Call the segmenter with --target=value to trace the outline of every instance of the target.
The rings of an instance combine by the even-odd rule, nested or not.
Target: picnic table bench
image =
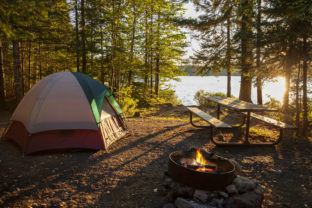
[[[250,116],[250,117],[268,124],[273,126],[279,128],[280,132],[279,137],[274,143],[271,144],[278,144],[281,140],[282,139],[284,130],[289,129],[295,130],[298,128],[296,127],[291,125],[274,119],[270,118],[266,116],[260,115],[255,113],[251,113]],[[246,115],[248,114],[244,113],[246,117]]]
[[[201,127],[203,126],[198,126],[193,123],[192,118],[192,114],[196,115],[210,124],[209,128],[211,129],[210,133],[210,137],[211,141],[217,145],[222,146],[247,145],[245,146],[254,145],[258,145],[262,146],[267,145],[275,145],[279,143],[283,137],[283,133],[285,129],[297,129],[293,126],[271,118],[254,113],[254,112],[277,111],[276,109],[272,109],[265,106],[255,104],[235,99],[236,98],[228,98],[217,96],[206,97],[207,100],[217,103],[217,116],[216,118],[210,115],[195,107],[186,107],[190,112],[190,121],[193,126],[197,127]],[[245,141],[243,143],[233,142],[219,142],[214,140],[213,135],[213,129],[235,129],[232,126],[220,120],[220,110],[221,106],[242,113],[244,117],[243,123],[238,127],[240,127],[246,123]],[[275,127],[279,128],[280,132],[279,138],[275,142],[255,143],[250,143],[248,137],[249,137],[250,119],[252,118],[257,119]]]
[[[213,142],[213,132],[214,128],[221,129],[231,129],[232,127],[232,126],[212,116],[208,114],[196,107],[187,107],[187,108],[190,112],[190,122],[194,127],[205,128],[210,128],[210,138]],[[197,115],[199,117],[205,121],[211,125],[209,126],[199,126],[193,123],[193,114]]]

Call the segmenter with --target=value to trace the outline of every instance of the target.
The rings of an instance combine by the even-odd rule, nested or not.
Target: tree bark
[[[150,22],[151,26],[150,24],[150,37],[149,41],[150,49],[150,94],[153,94],[153,72],[154,74],[153,69],[153,50],[152,46],[153,40],[153,7],[151,4],[151,9]]]
[[[80,65],[79,60],[80,62],[79,44],[79,29],[78,18],[79,20],[78,15],[78,0],[75,0],[75,27],[76,43],[76,62],[77,72],[81,71],[80,70]]]
[[[231,52],[230,54],[231,41],[230,32],[231,28],[230,15],[227,19],[227,50],[226,54],[227,64],[226,62],[227,68],[227,97],[230,97],[231,95]]]
[[[21,66],[20,59],[20,52],[19,41],[17,40],[13,40],[13,56],[14,74],[14,85],[16,101],[20,101],[22,98],[23,97],[22,82]]]
[[[160,74],[159,76],[160,70],[160,12],[158,12],[158,18],[157,22],[158,20],[157,29],[157,44],[156,53],[155,74],[155,93],[158,97],[159,93],[159,78]]]
[[[5,101],[4,86],[3,67],[3,54],[2,45],[2,41],[0,38],[0,108],[1,106],[2,110],[5,105]]]
[[[148,30],[149,32],[148,23],[148,11],[146,7],[145,16],[145,50],[144,59],[145,67],[144,84],[144,94],[145,94],[147,86],[148,86],[148,36],[149,38]]]
[[[298,65],[298,70],[296,84],[296,127],[297,125],[296,135],[299,136],[300,130],[300,105],[299,90],[300,86],[299,88],[301,69],[301,66],[300,61]]]
[[[256,39],[256,65],[257,75],[256,79],[257,95],[257,103],[261,105],[263,104],[262,95],[262,85],[261,70],[260,65],[261,47],[261,2],[262,2],[261,0],[257,0],[257,19],[256,28],[257,32]]]
[[[251,25],[250,21],[251,15],[251,11],[251,6],[248,0],[244,0],[246,1],[241,1],[241,81],[239,99],[244,101],[251,102],[251,98],[252,76],[251,72],[252,62],[252,57],[251,52],[252,50],[250,37],[251,29]]]
[[[28,51],[28,71],[27,86],[28,90],[30,89],[31,83],[30,81],[31,77],[31,40],[29,40]]]
[[[282,106],[283,112],[288,112],[289,108],[289,94],[290,84],[291,68],[288,64],[287,62],[284,67],[285,69],[285,90],[283,98],[283,108]]]
[[[134,0],[133,3],[134,1],[133,6],[133,16],[132,29],[132,33],[130,49],[130,64],[131,66],[129,70],[128,79],[128,85],[130,86],[132,82],[132,76],[133,72],[131,67],[133,67],[134,50],[135,39],[136,29],[137,17],[137,13],[135,5],[136,5]]]
[[[41,44],[39,40],[38,52],[39,54],[39,80],[43,79],[42,78],[42,68],[41,53]]]
[[[303,136],[307,136],[308,118],[308,112],[307,95],[307,73],[308,69],[307,60],[307,52],[308,54],[307,47],[307,38],[305,35],[303,38],[303,86],[302,84],[303,90],[303,128],[302,130]]]
[[[86,44],[85,27],[85,0],[81,0],[81,30],[82,46],[82,72],[85,73],[87,72],[87,68],[86,51]]]

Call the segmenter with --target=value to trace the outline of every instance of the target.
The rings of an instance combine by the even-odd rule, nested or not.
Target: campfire
[[[194,158],[181,158],[179,162],[183,167],[195,170],[195,171],[206,172],[215,172],[217,167],[216,164],[204,158],[203,154],[201,153],[200,149],[197,149],[196,152],[196,157]]]
[[[168,171],[168,175],[175,181],[195,188],[211,190],[217,190],[222,189],[226,186],[232,183],[235,176],[234,174],[235,168],[231,162],[226,159],[207,152],[201,149],[191,149],[187,151],[180,151],[172,152],[169,156]]]

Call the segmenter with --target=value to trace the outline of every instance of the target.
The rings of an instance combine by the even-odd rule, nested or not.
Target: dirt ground
[[[178,150],[186,150],[193,147],[211,151],[221,156],[235,160],[241,165],[243,175],[258,181],[265,191],[263,207],[305,208],[312,207],[312,142],[308,139],[298,138],[287,135],[277,147],[236,147],[226,148],[217,147],[209,141],[209,130],[195,128],[189,124],[187,111],[182,107],[175,107],[165,106],[148,115],[127,119],[127,124],[131,135],[118,141],[111,146],[109,153],[103,150],[97,151],[75,151],[49,152],[28,156],[24,156],[18,147],[6,140],[1,140],[0,145],[0,207],[140,207],[160,207],[164,202],[167,192],[163,185],[163,173],[167,170],[168,156],[171,152]],[[4,130],[9,114],[4,112],[0,118],[0,133]],[[228,114],[226,119],[234,121],[239,119],[236,115]],[[266,128],[262,123],[258,128]],[[169,116],[174,119],[166,118]]]

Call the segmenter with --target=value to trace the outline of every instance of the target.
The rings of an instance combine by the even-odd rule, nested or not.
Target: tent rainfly
[[[10,124],[4,136],[11,139],[19,145],[25,154],[47,150],[81,148],[90,149],[106,149],[114,142],[126,134],[126,129],[123,120],[123,112],[107,87],[88,76],[78,72],[59,72],[50,75],[38,82],[24,97],[18,105],[13,114],[10,120]]]

